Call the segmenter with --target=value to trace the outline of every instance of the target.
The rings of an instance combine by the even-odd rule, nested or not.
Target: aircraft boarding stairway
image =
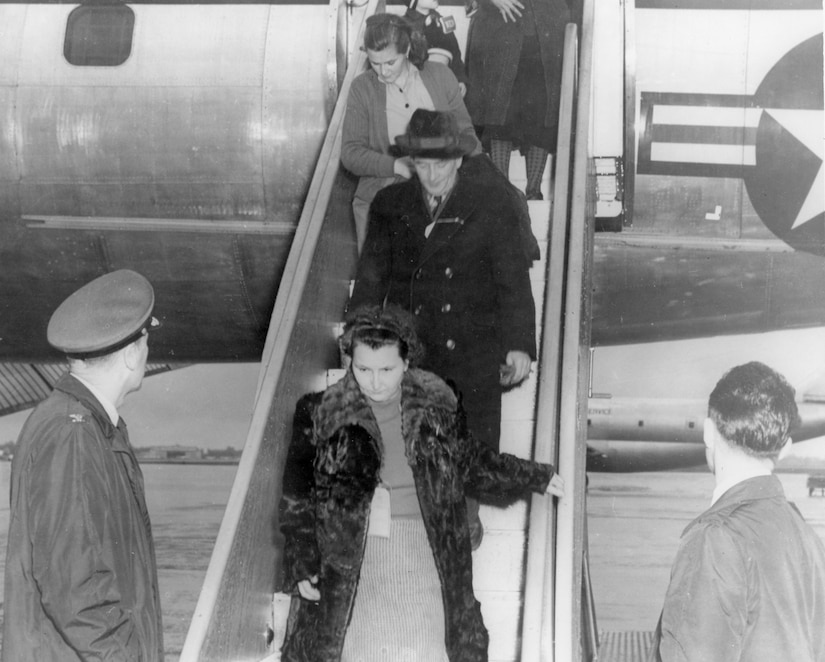
[[[556,464],[566,483],[566,496],[558,501],[541,494],[503,510],[482,506],[485,537],[474,557],[475,586],[491,636],[490,660],[497,662],[576,662],[600,659],[586,563],[584,514],[586,409],[589,366],[589,263],[592,254],[593,180],[587,136],[590,96],[588,29],[579,50],[575,25],[567,27],[561,122],[552,210],[549,202],[530,202],[534,230],[542,249],[542,261],[535,263],[531,273],[540,339],[540,359],[530,380],[503,397],[502,450]],[[270,323],[255,409],[241,460],[198,603],[180,659],[184,662],[252,660],[278,661],[288,599],[277,593],[281,551],[275,516],[294,405],[302,393],[323,389],[339,365],[336,339],[357,260],[350,204],[355,182],[339,166],[341,124],[348,90],[354,75],[364,68],[364,54],[353,48],[354,58],[346,74],[291,250]],[[586,0],[584,25],[592,24],[592,1]],[[374,11],[379,0],[370,0],[358,22]]]

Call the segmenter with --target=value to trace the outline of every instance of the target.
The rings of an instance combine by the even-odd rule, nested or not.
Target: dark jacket
[[[825,548],[817,535],[785,496],[777,476],[763,476],[745,480],[726,491],[713,506],[691,523],[684,531],[673,567],[658,632],[658,651],[665,662],[758,662],[770,660],[792,660],[796,662],[824,662],[825,651]]]
[[[395,184],[379,192],[372,204],[367,238],[358,268],[350,309],[363,304],[395,303],[419,317],[418,333],[427,350],[424,367],[455,381],[462,392],[472,388],[487,391],[491,409],[500,406],[501,389],[498,385],[498,370],[508,351],[518,350],[536,358],[535,310],[529,278],[531,259],[537,256],[538,247],[528,226],[524,202],[485,154],[466,159],[458,172],[458,181],[428,239],[423,230],[432,220],[418,178]]]
[[[317,604],[302,600],[283,650],[283,662],[333,662],[339,660],[352,608],[366,542],[368,516],[374,489],[379,482],[383,451],[379,429],[370,407],[350,371],[341,381],[322,392],[305,396],[297,403],[292,437],[284,473],[283,494],[279,509],[280,527],[285,539],[285,590],[292,590],[299,581],[318,574],[321,599]],[[402,383],[402,425],[406,455],[413,474],[424,522],[442,583],[447,651],[451,662],[486,662],[488,637],[472,585],[472,559],[464,494],[517,498],[530,490],[544,492],[553,473],[552,467],[497,453],[471,439],[453,391],[437,376],[420,370],[408,370]]]
[[[154,547],[145,499],[142,474],[131,447],[123,420],[115,427],[98,401],[79,381],[68,375],[59,380],[52,394],[36,408],[22,429],[12,466],[10,526],[5,569],[5,614],[3,640],[3,661],[18,662],[109,660],[151,662],[164,659],[163,636]]]
[[[544,126],[550,128],[557,127],[560,95],[564,34],[566,25],[572,17],[567,0],[524,0],[523,17],[516,21],[504,21],[499,10],[488,0],[480,0],[478,10],[471,20],[468,37],[467,55],[468,91],[465,103],[476,126],[494,125],[499,126],[506,124],[507,111],[518,67],[525,30],[524,22],[532,20],[538,39],[544,76],[547,105]]]

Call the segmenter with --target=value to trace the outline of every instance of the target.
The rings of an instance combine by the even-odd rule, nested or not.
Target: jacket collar
[[[728,490],[707,510],[689,524],[683,532],[683,536],[695,526],[709,518],[727,515],[746,503],[766,499],[785,498],[784,490],[780,481],[774,474],[766,476],[759,476],[747,479],[735,485]]]
[[[359,425],[367,429],[374,438],[380,438],[377,423],[367,400],[361,391],[350,368],[341,380],[324,391],[316,415],[315,423],[317,436],[322,439],[330,438],[336,430],[349,425]]]
[[[405,439],[416,437],[421,424],[426,419],[430,418],[434,428],[444,424],[457,408],[457,399],[451,388],[435,374],[416,369],[411,369],[406,372],[402,382],[402,432]],[[350,425],[357,425],[367,430],[373,438],[380,439],[380,432],[368,401],[361,391],[352,373],[349,369],[344,378],[324,391],[316,416],[316,433],[321,440],[331,437],[338,429]]]
[[[473,212],[479,203],[478,195],[474,195],[477,190],[462,166],[457,173],[457,179],[452,189],[434,218],[436,225],[425,242],[418,261],[420,264],[426,261],[442,248],[450,243],[455,235],[462,229],[465,224],[474,220]],[[420,182],[416,180],[418,190],[424,212],[429,217],[427,201],[427,194]]]
[[[477,188],[470,173],[468,173],[467,164],[470,159],[466,156],[464,163],[459,167],[454,185],[442,207],[440,217],[450,217],[459,216],[463,219],[467,220],[480,202]],[[425,209],[428,209],[427,201],[428,195],[417,178],[415,179]]]
[[[119,448],[122,444],[121,439],[125,439],[126,429],[125,422],[121,416],[118,426],[113,425],[109,416],[102,405],[89,389],[70,373],[65,373],[55,385],[55,390],[65,393],[79,402],[91,411],[105,437],[114,441],[117,450],[129,450],[125,447]],[[117,430],[122,430],[124,434],[120,435],[115,434]]]

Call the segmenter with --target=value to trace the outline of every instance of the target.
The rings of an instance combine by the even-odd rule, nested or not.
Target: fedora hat
[[[475,147],[476,141],[475,136],[460,133],[455,117],[448,112],[417,109],[412,116],[405,133],[396,137],[392,151],[394,155],[399,156],[409,155],[413,157],[443,159],[457,158],[471,153]]]

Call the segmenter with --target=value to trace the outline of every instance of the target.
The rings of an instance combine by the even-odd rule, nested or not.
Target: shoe
[[[543,196],[541,192],[539,191],[532,192],[528,191],[527,193],[526,191],[526,198],[528,201],[532,200],[536,200],[540,201],[543,200]]]

